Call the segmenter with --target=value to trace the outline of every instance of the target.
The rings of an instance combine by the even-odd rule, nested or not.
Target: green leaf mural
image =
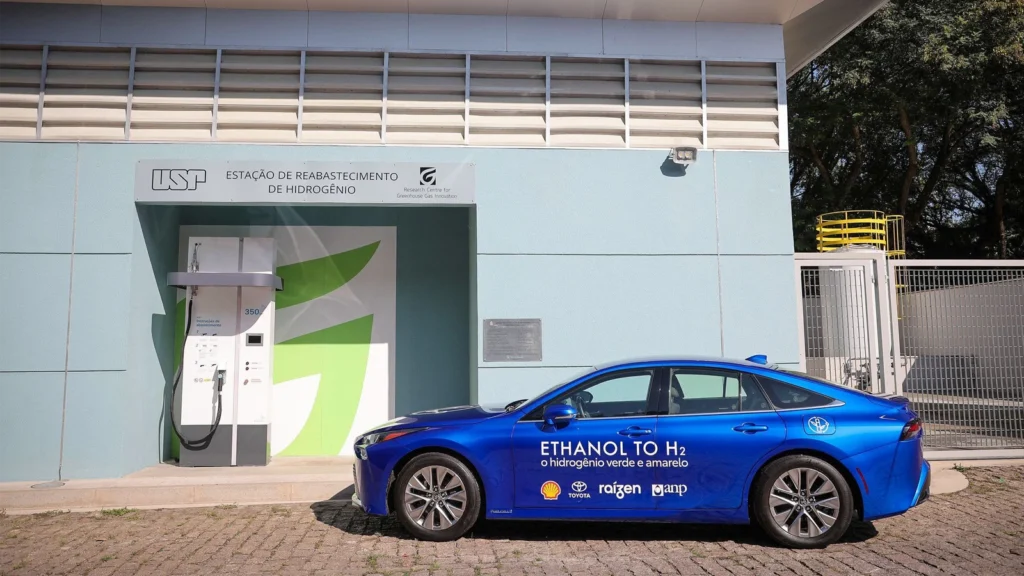
[[[319,258],[278,267],[277,274],[282,278],[284,290],[276,295],[276,306],[278,310],[304,303],[329,293],[339,288],[355,277],[367,264],[372,258],[380,243],[376,242],[352,250]]]
[[[274,382],[282,382],[320,373],[320,381],[313,407],[308,419],[297,437],[280,455],[335,455],[339,453],[351,427],[360,398],[366,369],[374,316],[369,315],[358,319],[295,338],[279,344],[274,348]]]

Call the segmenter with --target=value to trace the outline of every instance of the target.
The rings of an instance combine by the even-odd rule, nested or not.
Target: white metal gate
[[[795,255],[802,369],[813,375],[873,393],[907,396],[925,421],[925,445],[933,458],[1024,457],[1024,261],[889,260],[881,250],[863,250]]]
[[[797,278],[799,327],[801,344],[800,367],[808,373],[834,382],[877,394],[894,393],[896,384],[894,370],[891,295],[886,285],[887,272],[885,256],[882,251],[853,251],[822,254],[797,254],[795,262]]]

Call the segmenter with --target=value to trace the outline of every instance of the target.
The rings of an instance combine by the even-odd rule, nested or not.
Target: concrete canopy
[[[748,23],[783,25],[788,77],[794,73],[880,8],[887,0],[6,0],[18,2],[42,2],[123,6],[290,10],[411,13],[416,14],[451,14],[534,17],[641,20],[654,21]]]

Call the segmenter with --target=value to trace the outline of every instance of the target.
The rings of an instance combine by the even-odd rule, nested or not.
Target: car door
[[[656,485],[651,490],[658,509],[735,509],[741,505],[746,478],[757,461],[784,442],[787,433],[784,422],[771,406],[754,378],[739,371],[691,367],[670,368],[660,407],[662,415],[658,417],[657,438],[665,457],[663,461],[655,464]]]
[[[643,454],[644,446],[654,442],[657,422],[656,411],[658,399],[655,367],[619,371],[597,375],[565,392],[527,414],[514,427],[512,435],[516,507],[566,509],[654,509],[650,491],[655,471],[637,465],[637,454]],[[543,421],[544,408],[553,404],[568,404],[577,410],[577,416],[570,421],[549,425]]]

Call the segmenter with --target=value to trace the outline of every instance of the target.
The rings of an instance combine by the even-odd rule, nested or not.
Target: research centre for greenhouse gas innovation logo
[[[420,186],[437,186],[437,176],[435,167],[420,167]]]
[[[193,191],[197,190],[199,184],[207,183],[207,174],[205,169],[152,169],[152,190],[157,191]]]

